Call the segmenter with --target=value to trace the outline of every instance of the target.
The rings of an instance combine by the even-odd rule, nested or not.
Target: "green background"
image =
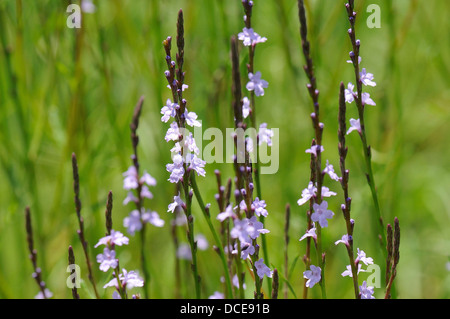
[[[38,293],[27,251],[23,211],[28,204],[31,208],[38,259],[44,279],[56,298],[71,298],[71,291],[66,287],[67,247],[73,245],[84,282],[80,294],[83,299],[91,296],[82,250],[76,233],[77,223],[73,200],[71,154],[75,151],[79,160],[82,210],[97,282],[103,297],[110,298],[112,291],[101,288],[110,276],[98,270],[94,256],[102,251],[92,247],[104,233],[104,211],[108,191],[113,191],[115,202],[113,213],[114,228],[126,233],[121,223],[132,207],[123,207],[122,173],[130,166],[131,145],[129,125],[135,104],[142,94],[146,97],[139,129],[141,166],[157,179],[158,186],[151,189],[155,197],[145,205],[158,212],[166,222],[165,228],[150,227],[147,240],[147,255],[152,273],[151,292],[152,298],[174,298],[174,252],[169,225],[172,215],[165,212],[175,192],[164,166],[170,161],[170,145],[163,140],[168,125],[161,122],[159,111],[171,93],[166,87],[163,41],[168,35],[175,37],[177,12],[183,7],[185,19],[185,63],[188,105],[203,121],[203,127],[232,128],[230,38],[244,27],[241,1],[203,0],[190,1],[98,0],[95,14],[84,14],[81,30],[66,27],[68,1],[42,0],[0,0],[0,298],[32,298]],[[376,87],[368,90],[377,104],[366,109],[366,124],[369,143],[373,150],[373,166],[385,225],[399,217],[402,232],[400,262],[395,286],[398,298],[450,298],[450,271],[446,268],[450,253],[449,139],[450,70],[449,1],[373,0],[357,2],[357,36],[361,41],[362,66],[375,75]],[[280,129],[279,169],[276,174],[262,176],[262,191],[269,213],[265,226],[272,232],[266,236],[271,266],[283,271],[284,206],[291,203],[289,258],[291,263],[305,252],[305,243],[297,241],[305,232],[306,206],[298,207],[296,202],[309,180],[309,156],[305,152],[313,136],[310,114],[312,107],[305,85],[296,0],[255,1],[252,24],[256,32],[269,39],[256,47],[255,67],[269,83],[265,96],[257,98],[257,122]],[[325,123],[323,156],[338,169],[337,126],[339,82],[355,81],[352,66],[346,63],[350,46],[344,0],[306,1],[311,44],[320,94],[321,121]],[[371,225],[373,206],[364,174],[364,161],[359,137],[354,133],[348,136],[352,216],[356,221],[354,242],[380,265],[384,263]],[[341,212],[342,192],[338,183],[326,178],[326,185],[339,194],[328,202],[335,215],[323,233],[323,247],[327,254],[326,280],[328,297],[352,299],[352,280],[340,276],[349,262],[344,246],[333,244],[346,231]],[[222,269],[214,250],[198,253],[203,298],[224,289],[220,281]],[[221,169],[224,181],[233,175],[231,164],[209,164],[205,178],[197,179],[205,201],[212,203],[212,216],[219,213],[214,198],[216,191],[214,169]],[[118,248],[121,265],[129,270],[139,269],[139,237],[130,237],[130,246]],[[366,24],[368,4],[379,4],[381,11],[381,29],[369,29]],[[290,282],[297,296],[301,297],[304,266],[300,258],[293,268]],[[194,289],[188,263],[183,261],[183,297],[194,297]],[[195,202],[196,231],[213,240]],[[249,51],[241,50],[241,69],[244,75]],[[247,297],[252,298],[253,285],[247,275]],[[353,103],[348,108],[348,117],[357,117]],[[316,285],[309,296],[319,297],[321,289]],[[376,298],[384,297],[384,289],[375,289]],[[180,228],[179,238],[185,242],[185,235]],[[360,281],[368,277],[362,272]]]

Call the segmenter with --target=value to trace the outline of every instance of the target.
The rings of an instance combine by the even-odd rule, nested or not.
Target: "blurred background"
[[[33,298],[38,292],[27,250],[23,210],[30,205],[39,265],[43,271],[43,277],[55,298],[71,298],[71,291],[66,287],[67,247],[72,244],[84,281],[80,294],[83,299],[92,296],[82,249],[76,232],[78,228],[73,199],[71,153],[77,153],[80,175],[82,212],[97,284],[103,297],[110,298],[112,291],[101,288],[110,276],[98,270],[94,257],[102,251],[93,247],[104,234],[104,213],[108,190],[114,193],[113,227],[127,234],[122,222],[132,208],[121,204],[127,193],[123,190],[122,174],[131,164],[132,151],[129,126],[135,105],[142,94],[145,100],[139,131],[141,167],[157,179],[159,185],[151,189],[155,197],[145,205],[158,213],[167,222],[164,228],[150,227],[147,233],[148,258],[152,277],[151,294],[152,298],[174,298],[174,248],[170,233],[171,214],[166,212],[175,192],[164,166],[170,161],[170,145],[163,140],[168,126],[160,121],[160,110],[170,96],[163,73],[166,67],[162,42],[168,35],[175,37],[177,12],[182,7],[185,19],[185,63],[188,105],[203,121],[203,127],[232,128],[230,38],[244,28],[242,4],[237,0],[168,0],[94,0],[95,12],[82,14],[82,29],[71,29],[66,26],[68,1],[46,0],[33,1],[0,0],[0,298]],[[376,87],[368,90],[377,105],[366,109],[366,124],[369,143],[373,150],[373,165],[384,222],[389,224],[398,216],[401,227],[401,254],[395,286],[397,298],[450,298],[450,198],[449,194],[450,176],[450,111],[450,30],[449,1],[371,0],[357,2],[357,36],[361,41],[362,66],[375,75]],[[252,25],[257,33],[269,39],[256,47],[255,67],[269,83],[264,96],[257,98],[257,122],[280,130],[280,167],[276,174],[262,176],[262,194],[269,212],[265,227],[272,232],[266,236],[271,266],[283,271],[284,211],[286,203],[291,204],[291,219],[289,256],[293,271],[289,280],[295,293],[289,292],[289,298],[301,297],[304,266],[300,258],[305,252],[305,242],[297,241],[305,232],[307,207],[295,204],[309,180],[309,156],[304,152],[310,145],[313,133],[310,117],[312,106],[305,87],[296,0],[261,1],[255,0]],[[324,136],[325,157],[338,169],[337,128],[339,83],[354,82],[353,67],[346,63],[351,46],[346,32],[349,27],[343,0],[311,0],[306,2],[311,45],[319,88]],[[356,222],[354,242],[381,266],[384,262],[371,225],[373,205],[364,174],[364,161],[359,137],[354,133],[348,136],[352,215]],[[328,202],[335,215],[323,233],[323,243],[327,256],[326,278],[328,298],[352,298],[352,280],[341,275],[349,261],[343,245],[333,245],[346,231],[340,208],[342,192],[338,183],[326,179],[326,185],[339,194]],[[222,268],[212,248],[198,253],[203,298],[224,290],[220,280]],[[215,169],[221,169],[224,180],[233,176],[231,164],[209,164],[205,178],[197,179],[205,201],[212,203],[211,214],[217,215]],[[117,248],[121,265],[129,270],[139,269],[139,239],[130,235],[130,246]],[[182,261],[182,297],[194,297],[194,288],[188,262]],[[366,10],[369,4],[378,4],[381,10],[381,28],[368,29],[366,21],[370,14]],[[212,247],[212,237],[195,201],[196,232],[204,234]],[[241,47],[241,69],[244,76],[249,52]],[[253,285],[247,275],[247,297],[253,297]],[[355,104],[348,106],[348,118],[357,116]],[[310,297],[320,297],[320,287],[313,287]],[[385,296],[382,288],[374,290],[377,298]],[[185,241],[184,231],[180,228],[179,239]],[[366,280],[367,274],[361,273],[360,280]]]

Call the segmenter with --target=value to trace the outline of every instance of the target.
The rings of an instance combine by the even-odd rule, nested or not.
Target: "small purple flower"
[[[178,126],[176,122],[172,122],[170,125],[170,127],[167,131],[166,136],[165,134],[165,139],[167,142],[172,141],[178,141],[180,137],[180,131]]]
[[[257,196],[251,205],[251,206],[257,216],[261,216],[267,217],[268,215],[268,213],[266,209],[265,209],[267,205],[266,204],[264,200],[259,200],[259,198]]]
[[[258,43],[262,43],[267,41],[267,38],[263,37],[262,37],[255,32],[252,28],[248,28],[244,27],[242,31],[238,35],[238,39],[242,41],[243,41],[244,46],[256,45]]]
[[[299,206],[303,205],[304,204],[312,198],[315,194],[317,190],[317,189],[313,184],[313,182],[309,182],[308,187],[302,191],[302,198],[300,198],[297,202]]]
[[[374,106],[377,104],[370,98],[370,94],[368,93],[362,93],[362,104],[365,105],[370,105]]]
[[[344,235],[343,235],[341,239],[336,241],[335,244],[335,245],[339,245],[337,244],[342,243],[347,246],[349,245],[349,236],[350,235],[346,234]]]
[[[317,239],[316,229],[314,225],[311,229],[307,230],[307,232],[298,240],[301,241],[306,238],[308,237],[312,237],[314,240],[318,240]]]
[[[347,265],[346,267],[346,271],[345,271],[341,274],[344,278],[346,276],[353,277],[352,271],[351,269],[351,265]],[[359,274],[361,272],[367,272],[363,269],[361,269],[362,265],[360,264],[358,264],[357,274]]]
[[[194,127],[194,126],[201,127],[201,123],[197,120],[198,115],[194,112],[188,112],[187,108],[186,107],[184,115],[186,120],[186,122],[189,126]]]
[[[206,172],[204,168],[207,162],[198,157],[194,154],[191,154],[190,160],[189,163],[190,163],[189,168],[195,171],[195,173],[196,171],[198,176],[205,176]]]
[[[330,161],[326,160],[326,165],[324,170],[322,171],[325,173],[329,175],[331,179],[336,180],[334,181],[339,181],[339,178],[337,174],[335,173],[333,165],[329,164],[329,162]]]
[[[243,102],[242,108],[243,116],[244,119],[248,117],[251,111],[250,104],[250,100],[246,97],[244,97],[242,102]]]
[[[363,84],[367,86],[370,86],[375,87],[377,83],[373,82],[374,76],[372,73],[367,73],[365,67],[364,69],[363,67],[362,72],[360,72],[360,79]]]
[[[246,86],[247,90],[252,91],[254,91],[256,96],[263,96],[264,94],[264,88],[268,88],[268,82],[262,79],[261,78],[261,71],[260,73],[259,71],[254,74],[250,72],[248,75],[249,79],[249,81]]]
[[[169,99],[167,99],[166,104],[167,105],[163,106],[160,113],[164,115],[161,117],[161,121],[165,123],[167,123],[170,119],[171,118],[175,118],[176,116],[177,109],[179,108],[179,105],[175,103],[171,103],[173,102]]]
[[[138,188],[139,183],[138,182],[138,177],[137,172],[135,166],[130,166],[127,171],[123,173],[124,178],[125,176],[123,183],[123,188],[127,190],[135,189]]]
[[[176,207],[184,205],[184,203],[181,199],[179,195],[181,194],[176,195],[178,196],[174,196],[174,200],[168,207],[168,211],[166,212],[170,212],[173,213]]]
[[[215,293],[207,298],[209,299],[225,299],[225,298],[224,294],[217,291],[215,292],[213,292]]]
[[[111,235],[108,235],[100,239],[98,243],[93,247],[96,248],[101,245],[111,246],[114,245],[120,246],[124,245],[128,245],[129,241],[130,240],[121,233],[121,232],[113,230],[111,230]]]
[[[166,170],[171,173],[171,174],[168,180],[172,183],[177,183],[182,179],[184,174],[183,159],[181,155],[176,153],[173,157],[173,163],[171,164],[167,164],[166,166]]]
[[[163,227],[165,223],[165,221],[160,218],[158,212],[148,210],[143,213],[141,218],[143,223],[149,223],[156,227]]]
[[[232,208],[232,206],[231,204],[226,207],[225,212],[222,212],[218,214],[216,218],[221,222],[228,218],[235,218],[237,217]]]
[[[345,89],[344,94],[345,98],[345,102],[350,103],[352,103],[355,99],[356,93],[352,90],[354,89],[354,85],[352,83],[348,83],[348,87],[349,88]]]
[[[268,266],[265,265],[264,262],[263,258],[260,259],[254,263],[255,267],[257,271],[257,275],[261,278],[262,280],[265,274],[268,278],[271,278],[273,273]]]
[[[134,210],[132,211],[131,211],[129,216],[124,218],[123,222],[123,226],[127,228],[128,233],[133,236],[134,235],[136,231],[140,231],[143,227],[140,214],[138,210]]]
[[[363,284],[359,287],[360,289],[361,299],[375,299],[374,295],[373,297],[374,291],[374,287],[368,286],[366,281],[363,281]]]
[[[335,215],[332,211],[327,209],[328,205],[327,201],[323,201],[320,205],[316,203],[313,204],[314,213],[311,216],[311,220],[314,222],[319,222],[320,226],[324,228],[328,226],[328,220],[326,219],[330,219]]]
[[[318,148],[321,154],[322,153],[324,152],[324,147],[319,145],[314,145],[312,146],[304,152],[306,153],[310,153],[314,155],[316,158],[318,154],[317,155]]]
[[[258,132],[259,141],[259,145],[262,145],[263,143],[267,143],[268,146],[272,146],[272,138],[274,135],[273,131],[271,129],[267,129],[267,123],[262,123],[259,128],[259,134]]]
[[[307,271],[303,272],[303,277],[306,279],[308,279],[305,285],[306,287],[311,288],[317,283],[319,283],[321,279],[321,268],[314,265],[310,265],[310,270],[305,270]]]
[[[361,261],[362,262],[366,265],[373,264],[373,258],[369,257],[367,257],[365,252],[364,251],[357,248],[357,260]]]
[[[103,253],[104,254],[98,254],[96,257],[97,262],[101,264],[100,265],[99,267],[101,271],[106,272],[111,268],[114,269],[116,268],[118,264],[118,260],[116,258],[116,254],[115,250],[111,250],[107,247],[105,247]]]
[[[360,119],[356,119],[351,118],[349,121],[351,126],[348,130],[346,134],[348,135],[350,133],[355,130],[361,133],[361,130]]]

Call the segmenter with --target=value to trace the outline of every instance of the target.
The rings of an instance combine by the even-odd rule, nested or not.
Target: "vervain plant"
[[[349,0],[346,6],[350,28],[348,32],[352,46],[348,63],[352,64],[355,72],[355,84],[339,84],[337,145],[340,177],[328,159],[323,159],[324,110],[319,102],[319,92],[308,31],[308,24],[304,1],[298,0],[298,15],[300,27],[301,52],[303,56],[307,91],[311,102],[312,138],[308,141],[309,178],[296,203],[302,208],[306,203],[306,228],[299,240],[306,245],[304,251],[292,262],[288,255],[292,215],[290,203],[285,208],[283,238],[284,242],[282,268],[270,263],[266,234],[271,232],[263,225],[269,214],[262,192],[259,151],[261,146],[271,147],[275,129],[269,129],[267,123],[256,124],[256,100],[263,96],[269,84],[256,69],[255,57],[256,47],[268,41],[253,30],[252,19],[253,1],[242,0],[245,28],[230,40],[231,78],[231,103],[234,131],[232,135],[234,145],[232,176],[225,179],[220,169],[214,172],[218,190],[214,198],[217,203],[216,214],[209,203],[205,203],[197,178],[206,176],[206,164],[190,128],[202,128],[202,123],[195,112],[189,111],[184,91],[190,87],[185,83],[185,37],[183,10],[178,11],[176,41],[169,36],[163,42],[167,69],[164,73],[171,95],[161,109],[161,122],[170,124],[164,137],[166,142],[174,142],[170,151],[172,162],[167,164],[168,180],[176,191],[167,209],[173,216],[170,231],[175,250],[175,299],[184,297],[181,291],[183,279],[180,262],[181,258],[189,260],[194,286],[187,291],[187,298],[203,298],[208,267],[200,267],[197,252],[205,247],[201,234],[196,233],[198,223],[197,216],[202,215],[214,240],[214,248],[222,268],[221,287],[208,298],[245,298],[248,281],[254,285],[253,298],[288,298],[290,292],[297,299],[295,289],[290,281],[297,260],[303,255],[304,268],[297,278],[301,280],[301,296],[306,299],[315,285],[320,286],[322,299],[327,298],[326,277],[331,275],[325,271],[329,248],[324,232],[334,215],[326,198],[338,195],[327,187],[329,179],[339,183],[344,198],[341,207],[346,233],[333,243],[345,245],[349,264],[340,276],[352,278],[352,288],[355,299],[374,299],[374,289],[368,280],[361,283],[359,273],[369,271],[362,266],[372,266],[375,261],[355,244],[358,238],[354,238],[355,221],[352,217],[350,190],[350,173],[347,163],[348,146],[346,136],[355,130],[360,135],[364,152],[366,175],[375,208],[374,223],[385,258],[384,284],[386,300],[395,296],[394,284],[400,257],[400,226],[398,218],[384,228],[372,167],[371,149],[368,145],[364,123],[365,105],[376,105],[368,93],[363,92],[363,86],[375,86],[374,75],[361,68],[360,42],[355,35],[355,23],[354,0]],[[138,152],[140,141],[138,131],[144,100],[142,96],[135,107],[130,125],[132,153],[130,166],[123,174],[123,188],[128,192],[122,205],[134,204],[133,208],[122,224],[130,236],[139,233],[140,274],[136,271],[127,271],[119,262],[119,251],[130,243],[130,239],[118,230],[113,229],[113,193],[108,193],[105,212],[105,235],[92,247],[104,249],[95,257],[100,270],[108,275],[108,281],[103,285],[103,289],[113,288],[112,299],[128,299],[130,289],[141,287],[145,298],[150,298],[150,282],[154,280],[149,271],[149,263],[152,250],[151,242],[147,242],[148,226],[163,227],[165,223],[156,212],[148,208],[147,201],[154,197],[149,188],[157,185],[157,180],[142,168]],[[77,232],[82,246],[90,280],[96,298],[100,298],[93,272],[81,209],[80,186],[77,158],[73,152],[72,161],[74,200],[79,229]],[[37,263],[37,252],[34,246],[30,209],[26,207],[25,216],[28,249],[34,272],[33,276],[39,287],[37,298],[52,298],[52,293],[47,288]],[[351,127],[347,128],[347,103],[356,103],[359,119],[348,119]],[[248,51],[245,74],[241,75],[241,60],[242,48]],[[178,235],[178,226],[184,227],[188,244],[181,244]],[[68,265],[75,265],[74,248],[68,247]],[[75,284],[71,289],[72,299],[80,299],[79,290]],[[255,136],[245,136],[247,128],[258,132]],[[193,210],[194,196],[201,212]],[[135,293],[130,298],[139,299],[141,294]]]

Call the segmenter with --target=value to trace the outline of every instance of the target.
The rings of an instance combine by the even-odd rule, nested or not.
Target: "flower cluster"
[[[144,281],[138,276],[137,272],[133,271],[127,272],[127,269],[122,269],[122,274],[120,274],[119,261],[116,256],[115,246],[128,245],[129,239],[120,232],[119,231],[111,230],[110,234],[101,238],[94,248],[104,245],[105,247],[102,254],[98,254],[96,258],[101,271],[106,272],[110,269],[114,269],[114,278],[106,284],[105,283],[104,288],[111,287],[115,287],[117,291],[112,295],[115,299],[120,298],[121,287],[124,292],[126,288],[131,289],[135,287],[141,287],[144,285]],[[118,281],[118,280],[120,281],[120,286]]]
[[[124,179],[123,184],[123,188],[128,191],[128,196],[124,199],[123,204],[126,205],[131,202],[135,204],[137,209],[131,211],[128,217],[124,218],[123,223],[124,227],[126,227],[129,234],[134,235],[136,231],[140,231],[147,222],[157,227],[164,227],[164,221],[159,216],[157,212],[146,209],[142,206],[144,198],[152,199],[153,195],[149,189],[150,186],[156,186],[157,183],[155,178],[145,171],[141,177],[138,176],[138,172],[135,165],[131,165],[127,171],[123,173]]]
[[[374,82],[374,74],[367,72],[365,68],[363,68],[359,74],[359,80],[362,85],[366,86],[375,87],[377,82]],[[345,102],[349,103],[349,104],[358,99],[358,93],[354,91],[355,85],[349,82],[345,91]],[[351,118],[349,121],[350,123],[350,127],[346,134],[348,134],[353,131],[357,131],[361,134],[361,128],[360,119],[355,119]],[[369,93],[362,92],[361,96],[361,100],[362,106],[366,105],[370,105],[375,106],[376,104],[371,98]],[[347,63],[354,63],[355,57],[354,53],[350,51],[351,60],[348,60]],[[361,62],[361,55],[358,58],[358,66]],[[357,40],[358,45],[360,40]]]

